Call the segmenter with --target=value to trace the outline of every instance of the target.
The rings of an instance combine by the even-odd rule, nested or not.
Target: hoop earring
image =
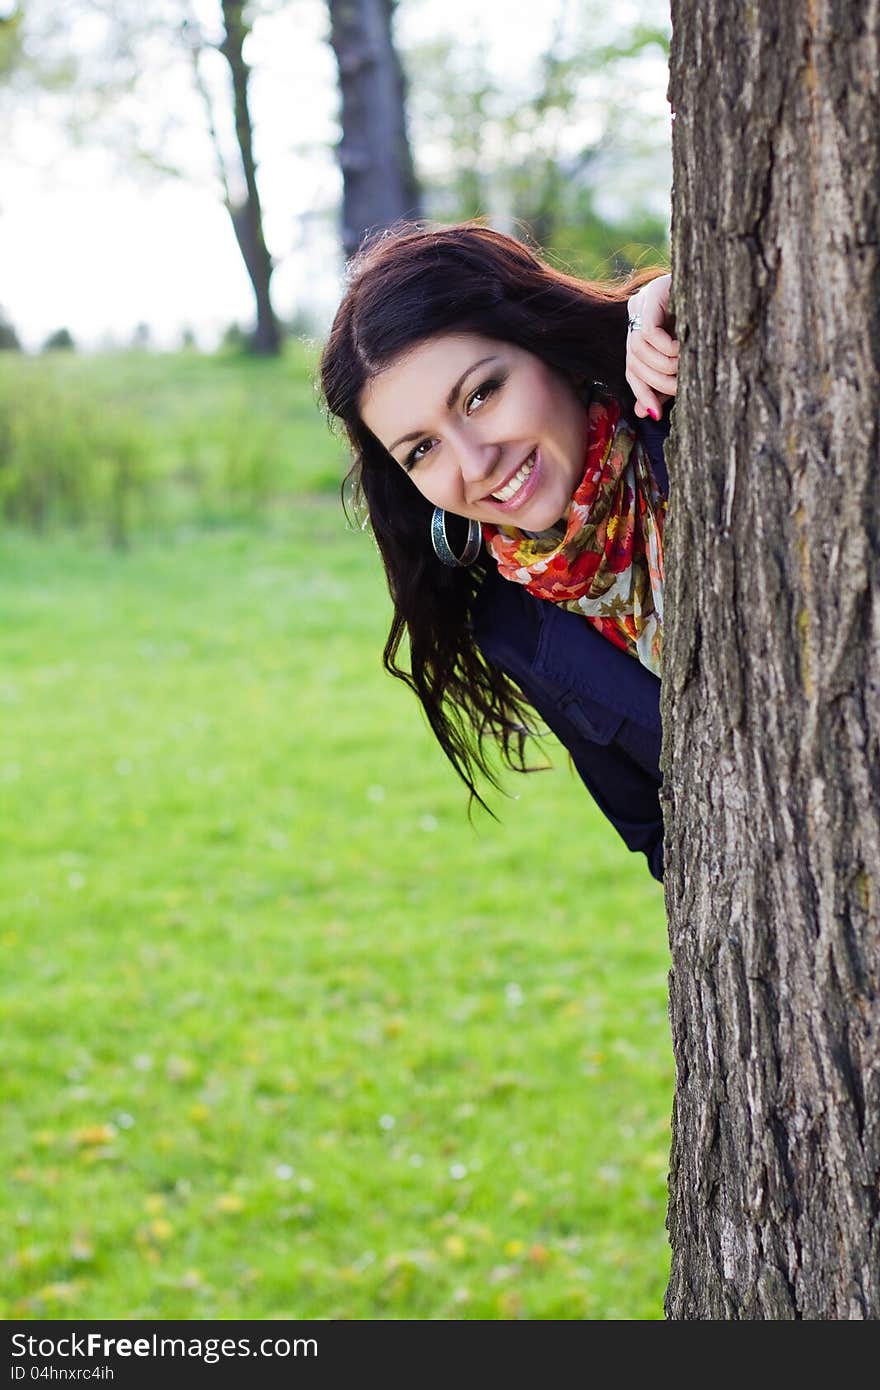
[[[431,518],[430,534],[432,546],[439,560],[445,565],[451,567],[468,567],[476,560],[481,548],[482,535],[480,523],[472,518],[468,520],[468,533],[464,549],[460,557],[456,556],[450,547],[446,533],[446,515],[443,509],[435,507]]]

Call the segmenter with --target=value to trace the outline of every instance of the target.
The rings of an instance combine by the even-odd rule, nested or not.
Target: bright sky
[[[187,180],[138,175],[92,143],[75,149],[59,132],[54,98],[30,101],[13,111],[0,188],[0,302],[27,348],[37,348],[51,331],[66,325],[80,344],[89,348],[129,341],[136,324],[146,321],[157,346],[178,346],[183,328],[192,328],[202,346],[212,347],[227,323],[252,321],[252,295],[227,215],[212,185],[210,152],[186,66],[163,69],[154,89],[140,98],[156,116],[162,154],[191,171]],[[278,313],[287,318],[299,309],[326,322],[338,295],[339,262],[332,223],[316,215],[338,202],[341,185],[329,145],[337,137],[335,64],[326,39],[326,6],[319,0],[292,0],[256,26],[246,55],[255,72],[252,95],[267,239],[278,264],[272,283]],[[400,0],[397,39],[406,45],[442,34],[473,40],[483,35],[487,65],[511,78],[523,75],[543,47],[561,10],[572,20],[609,8],[595,0],[555,0],[540,7],[528,0],[442,0]],[[664,64],[647,62],[639,92],[632,95],[647,121],[668,122]],[[614,16],[633,15],[668,27],[667,0],[617,0]],[[195,0],[207,20],[215,12],[215,0]],[[162,131],[160,115],[180,116]],[[669,173],[658,170],[657,187],[665,188]]]

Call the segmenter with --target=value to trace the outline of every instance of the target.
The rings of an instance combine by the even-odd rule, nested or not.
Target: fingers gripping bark
[[[630,320],[638,315],[638,325],[628,331],[625,376],[636,398],[635,413],[640,418],[648,414],[659,419],[664,402],[676,394],[679,343],[667,330],[669,322],[668,310],[671,276],[665,275],[651,282],[630,299],[628,309]]]

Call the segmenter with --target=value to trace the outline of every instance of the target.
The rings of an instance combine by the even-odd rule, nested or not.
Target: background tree
[[[397,0],[328,0],[331,42],[339,72],[341,138],[336,149],[343,180],[341,235],[346,258],[353,254],[366,231],[389,226],[398,219],[420,217],[420,197],[407,133],[405,76],[394,44],[393,20]]]
[[[15,327],[7,317],[4,309],[0,305],[0,351],[21,351],[21,344]]]
[[[659,192],[667,186],[668,138],[663,128],[643,118],[637,98],[647,63],[667,61],[669,32],[661,25],[612,12],[604,5],[556,2],[550,36],[525,70],[500,71],[488,62],[483,34],[442,33],[403,50],[403,61],[411,77],[410,117],[427,213],[444,221],[487,214],[511,231],[521,231],[591,273],[607,274],[630,269],[646,252],[666,247],[668,220]]]
[[[272,260],[266,245],[254,150],[254,136],[249,101],[250,68],[244,57],[244,49],[251,27],[246,17],[244,0],[221,0],[223,34],[215,46],[227,62],[230,74],[235,135],[239,158],[237,168],[230,169],[219,134],[210,91],[202,76],[201,63],[206,42],[203,34],[192,19],[184,21],[183,32],[192,36],[192,57],[195,80],[206,107],[207,121],[215,154],[224,201],[255,296],[256,324],[252,342],[254,350],[261,354],[278,354],[282,336],[271,298]]]
[[[277,353],[281,335],[270,292],[273,264],[264,235],[250,103],[251,70],[244,55],[255,21],[273,8],[274,0],[216,0],[214,19],[197,18],[194,0],[157,0],[149,6],[125,0],[27,0],[0,29],[0,83],[5,88],[3,110],[13,124],[26,99],[43,98],[43,117],[53,102],[57,125],[73,143],[108,150],[123,177],[140,174],[207,184],[212,181],[211,165],[254,293],[256,325],[251,344],[260,353]],[[172,95],[163,101],[162,83]],[[207,157],[193,156],[194,145]],[[204,138],[192,141],[194,130]]]
[[[67,351],[76,351],[76,345],[72,335],[67,327],[61,327],[48,335],[40,349],[44,352]]]
[[[677,1072],[669,1215],[673,1257],[666,1312],[673,1318],[877,1318],[880,1314],[880,557],[878,212],[880,100],[880,15],[875,7],[715,4],[674,0],[670,93],[674,111],[673,291],[682,346],[679,395],[669,456],[672,491],[667,555],[670,579],[663,702],[667,828],[666,891],[672,954],[671,1013]]]

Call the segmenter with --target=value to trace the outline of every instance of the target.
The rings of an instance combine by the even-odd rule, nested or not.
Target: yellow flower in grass
[[[79,1287],[75,1283],[61,1282],[57,1282],[46,1285],[38,1291],[35,1297],[47,1304],[69,1304],[74,1300],[79,1291]]]
[[[77,1129],[73,1134],[74,1143],[80,1147],[98,1146],[111,1143],[116,1137],[118,1132],[115,1126],[109,1123],[88,1126]]]
[[[460,1235],[448,1235],[443,1242],[443,1248],[446,1254],[455,1260],[460,1260],[466,1257],[468,1248],[466,1242]]]
[[[228,1213],[235,1213],[240,1211],[245,1207],[244,1199],[238,1194],[234,1192],[228,1192],[217,1197],[215,1204],[215,1209],[221,1212]]]
[[[40,1247],[36,1246],[24,1246],[10,1256],[9,1263],[15,1268],[23,1270],[30,1268],[37,1264],[41,1253]]]

